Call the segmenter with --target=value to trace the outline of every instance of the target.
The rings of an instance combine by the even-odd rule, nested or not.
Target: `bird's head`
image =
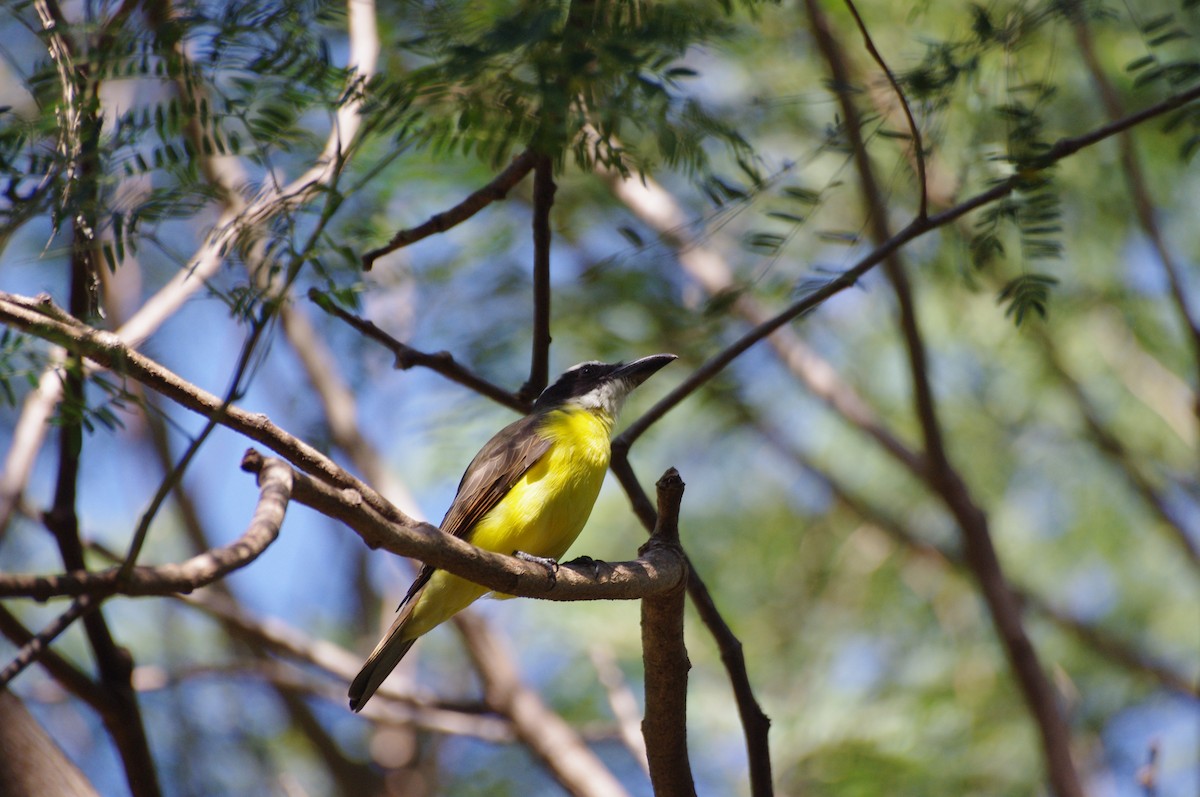
[[[534,412],[544,411],[567,405],[574,405],[615,419],[629,393],[665,365],[678,358],[672,354],[655,354],[626,363],[606,363],[591,361],[578,364],[565,371],[555,382],[544,390],[534,403]]]

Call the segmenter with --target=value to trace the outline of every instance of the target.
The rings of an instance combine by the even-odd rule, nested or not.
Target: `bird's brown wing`
[[[518,420],[501,430],[479,452],[468,466],[460,482],[456,496],[441,524],[442,532],[469,540],[469,532],[508,492],[516,483],[549,449],[551,441],[538,434],[536,427],[543,418],[536,413]],[[424,564],[400,605],[404,607],[429,580],[436,568]]]

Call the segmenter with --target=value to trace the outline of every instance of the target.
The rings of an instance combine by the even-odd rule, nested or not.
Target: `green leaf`
[[[1019,327],[1030,313],[1035,313],[1041,318],[1045,319],[1051,290],[1058,282],[1057,278],[1044,274],[1031,273],[1022,275],[1008,282],[999,292],[997,300],[999,304],[1008,303],[1004,315],[1013,319],[1015,325]]]

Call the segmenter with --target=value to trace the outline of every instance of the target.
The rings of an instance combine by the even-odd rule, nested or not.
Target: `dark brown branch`
[[[94,596],[80,596],[60,619],[62,626],[57,630],[46,629],[25,647],[13,665],[27,666],[76,616],[80,618],[95,660],[99,688],[106,694],[109,710],[100,715],[117,749],[132,797],[160,797],[161,789],[132,679],[134,661],[129,651],[117,643],[99,607],[101,600]],[[97,308],[101,255],[97,236],[101,170],[99,155],[101,124],[98,82],[93,80],[87,66],[79,66],[69,78],[75,85],[70,90],[64,85],[65,100],[72,94],[76,103],[74,129],[64,132],[76,160],[68,172],[72,231],[68,312],[77,319],[92,318]],[[77,486],[83,446],[83,418],[86,411],[83,356],[75,351],[68,358],[63,387],[63,405],[72,411],[60,429],[60,453],[53,504],[43,520],[55,536],[65,569],[85,568],[77,514]],[[64,21],[56,3],[49,0],[43,4],[55,15],[55,28],[62,28]],[[4,676],[11,678],[16,672],[5,671]],[[68,48],[79,51],[77,42]]]
[[[426,353],[413,348],[389,335],[369,320],[359,318],[339,307],[315,289],[310,289],[308,296],[319,308],[343,321],[367,337],[381,344],[394,354],[396,369],[406,370],[416,366],[426,367],[445,377],[501,404],[523,413],[529,410],[530,402],[481,377],[457,362],[449,352]]]
[[[444,232],[464,222],[493,202],[504,199],[509,191],[534,168],[535,156],[531,150],[526,150],[516,157],[511,164],[485,186],[470,195],[460,203],[446,211],[436,214],[420,225],[397,232],[385,246],[369,251],[362,256],[363,270],[370,270],[377,259],[431,235]]]
[[[534,204],[532,221],[534,250],[533,275],[533,309],[531,369],[529,379],[518,392],[518,397],[531,402],[548,383],[549,350],[551,345],[550,322],[551,293],[550,288],[550,268],[551,232],[550,215],[556,189],[553,177],[553,160],[548,156],[540,155],[536,158],[533,197]]]
[[[180,405],[205,417],[218,413],[222,403],[220,398],[201,389],[133,349],[112,333],[94,329],[76,321],[61,321],[50,317],[42,308],[54,308],[53,302],[47,297],[33,299],[0,292],[0,322],[22,329],[36,336],[56,343],[124,376],[135,380]],[[231,405],[220,419],[221,424],[269,447],[304,471],[315,474],[340,489],[354,491],[362,501],[380,514],[398,523],[416,526],[416,522],[397,509],[370,487],[338,466],[318,450],[276,426],[263,414],[251,413]]]
[[[77,598],[66,611],[22,645],[14,659],[0,672],[0,688],[6,688],[9,683],[42,655],[53,641],[75,621],[89,614],[99,607],[100,599],[88,595],[84,595]]]
[[[746,741],[752,797],[766,797],[774,793],[769,743],[770,719],[762,710],[754,695],[750,682],[742,644],[722,616],[706,585],[691,563],[687,561],[687,592],[702,622],[713,637],[730,681]],[[656,512],[632,469],[628,459],[628,449],[614,441],[611,467],[630,500],[633,510],[648,531],[652,530],[656,523]]]
[[[98,793],[74,764],[28,711],[19,699],[8,690],[0,690],[0,793],[8,797],[42,797],[49,794],[58,797],[98,797]]]
[[[928,211],[928,191],[925,155],[920,129],[916,123],[906,96],[891,70],[876,47],[870,34],[853,0],[844,0],[863,38],[866,49],[883,72],[887,80],[897,97],[907,120],[913,140],[914,153],[920,193],[919,218],[926,218]]]
[[[953,515],[960,529],[968,565],[977,580],[1016,679],[1040,735],[1050,785],[1059,797],[1083,797],[1084,792],[1070,750],[1070,730],[1062,714],[1051,683],[1024,628],[1019,603],[1008,584],[991,539],[987,516],[975,503],[968,488],[950,462],[944,446],[936,404],[928,377],[929,369],[912,293],[902,260],[894,251],[884,261],[885,273],[895,289],[900,311],[900,325],[909,361],[909,370],[913,385],[914,408],[923,432],[930,484]],[[879,246],[890,239],[886,210],[861,133],[860,118],[849,91],[850,78],[841,49],[817,0],[805,0],[816,44],[829,66],[836,95],[858,171],[865,210],[872,236]]]
[[[113,594],[134,595],[165,595],[191,592],[251,563],[277,538],[291,492],[293,473],[292,468],[277,459],[265,459],[257,471],[261,497],[249,526],[239,539],[228,545],[212,549],[178,564],[134,567],[123,580],[120,566],[101,571],[75,570],[59,576],[33,576],[17,574],[0,574],[0,597],[22,596],[42,600],[55,596],[70,595],[108,596]]]
[[[39,664],[68,692],[86,703],[99,713],[110,710],[107,694],[86,674],[50,648],[44,648],[38,657]],[[22,647],[30,643],[36,636],[0,603],[0,633],[17,647]]]
[[[854,266],[786,308],[773,317],[753,328],[732,344],[712,357],[626,429],[617,439],[628,445],[666,414],[748,349],[784,325],[818,307],[831,297],[857,284],[859,279],[897,250],[927,233],[1012,193],[1025,178],[1015,175],[939,213],[916,219],[877,247]],[[1076,137],[1060,139],[1036,160],[1037,168],[1046,168],[1060,160],[1142,123],[1200,99],[1200,85],[1119,120]]]
[[[544,566],[480,549],[459,538],[444,534],[435,526],[425,523],[406,526],[389,522],[361,501],[353,492],[339,490],[303,474],[295,473],[292,499],[350,526],[369,546],[423,561],[504,594],[561,601],[610,599],[633,600],[675,589],[686,577],[686,562],[667,551],[652,550],[638,560],[599,564],[592,562],[560,564],[556,574],[551,575]],[[252,451],[247,453],[243,467],[253,473],[263,459]]]
[[[642,724],[651,781],[655,795],[693,797],[696,793],[688,755],[686,710],[687,694],[687,674],[691,667],[684,643],[684,589],[677,589],[671,592],[643,599],[641,613],[642,646],[645,678],[645,714]],[[656,547],[664,547],[682,554],[679,535],[679,512],[685,485],[675,469],[671,468],[658,480],[658,516],[652,536],[639,550],[639,554]]]

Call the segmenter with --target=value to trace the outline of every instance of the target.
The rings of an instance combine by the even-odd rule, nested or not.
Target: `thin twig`
[[[111,710],[111,702],[106,691],[99,686],[94,680],[68,660],[58,654],[51,647],[44,647],[36,658],[40,664],[66,692],[78,698],[101,714]],[[17,617],[0,604],[0,633],[19,648],[31,643],[36,635],[24,626]]]
[[[870,34],[853,0],[844,0],[863,38],[867,50],[883,72],[900,102],[912,135],[920,194],[919,218],[924,218],[928,212],[928,193],[925,156],[920,129],[916,123],[906,96],[893,73],[876,47]]]
[[[135,567],[151,524],[162,505],[175,487],[182,479],[184,472],[209,436],[217,427],[226,410],[241,393],[243,380],[266,324],[264,320],[260,318],[252,322],[250,334],[243,343],[229,387],[218,410],[211,415],[200,432],[191,441],[180,459],[167,473],[161,481],[147,508],[143,513],[133,534],[126,558],[119,571],[118,582],[126,581]]]
[[[624,177],[610,170],[606,175],[613,192],[635,214],[658,234],[661,241],[673,248],[680,266],[712,297],[726,295],[734,283],[733,272],[719,248],[686,233],[687,225],[683,209],[675,197],[650,177]],[[776,330],[766,338],[783,365],[804,383],[810,392],[875,441],[910,470],[918,473],[924,468],[923,460],[891,430],[886,427],[867,403],[850,384],[841,379],[832,365],[806,344],[796,331],[785,326]],[[754,327],[770,322],[771,313],[748,292],[738,292],[729,308]],[[654,511],[647,501],[647,516]]]
[[[712,357],[626,429],[617,439],[627,444],[631,443],[668,412],[716,375],[741,354],[785,324],[815,309],[833,296],[851,287],[893,252],[931,231],[951,223],[971,212],[1009,195],[1027,178],[1015,175],[939,213],[916,219],[873,250],[852,267],[749,331],[725,349]],[[1060,139],[1036,160],[1037,168],[1046,168],[1060,160],[1133,127],[1200,99],[1200,85],[1121,119],[1078,136]]]
[[[417,350],[398,340],[382,330],[369,320],[362,319],[344,310],[315,289],[310,289],[308,296],[311,301],[326,312],[340,319],[367,337],[378,342],[394,354],[396,369],[406,370],[416,366],[426,367],[445,377],[501,404],[523,413],[528,411],[530,402],[481,377],[456,361],[452,354],[446,351],[428,353]]]
[[[90,595],[82,595],[75,599],[67,610],[21,647],[14,658],[0,673],[0,688],[6,688],[9,683],[26,668],[37,660],[55,638],[70,626],[73,622],[99,607],[101,599]]]
[[[524,150],[504,170],[485,186],[474,192],[461,202],[448,210],[437,214],[418,226],[397,232],[385,246],[366,252],[362,257],[362,268],[369,271],[379,258],[431,235],[444,232],[464,222],[495,201],[503,200],[511,189],[533,169],[536,157],[531,150]]]

